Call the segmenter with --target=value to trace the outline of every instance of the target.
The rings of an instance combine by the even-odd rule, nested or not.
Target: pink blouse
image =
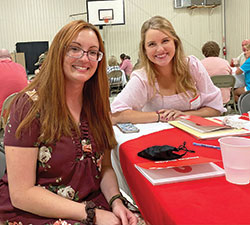
[[[123,61],[120,65],[120,69],[125,71],[126,76],[127,75],[130,75],[132,71],[133,67],[133,66],[130,60],[128,59],[127,59],[123,60]]]
[[[149,85],[146,73],[144,69],[136,70],[132,72],[130,80],[122,91],[114,100],[111,106],[111,112],[113,113],[130,109],[140,111],[156,111],[162,109],[174,109],[182,111],[199,109],[206,106],[213,108],[221,112],[225,112],[226,110],[223,106],[221,93],[219,88],[216,87],[212,82],[205,68],[197,58],[193,56],[189,56],[189,66],[190,72],[193,77],[199,96],[199,98],[193,101],[192,97],[187,97],[183,94],[177,94],[169,96],[162,96],[157,92],[154,96],[153,88]],[[155,86],[157,91],[159,91],[159,86],[156,80]]]

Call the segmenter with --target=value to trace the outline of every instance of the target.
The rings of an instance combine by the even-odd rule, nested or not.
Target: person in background
[[[38,61],[33,65],[38,66],[39,66],[38,69],[35,70],[35,75],[37,75],[41,69],[41,67],[46,57],[47,53],[48,52],[45,52],[43,53],[39,56]]]
[[[111,55],[108,61],[107,74],[109,74],[113,71],[121,71],[122,77],[121,75],[121,80],[119,80],[119,81],[122,81],[122,85],[123,87],[125,86],[127,82],[126,77],[124,70],[121,70],[120,68],[116,57],[112,55],[112,57]],[[117,82],[118,80],[116,80],[118,78],[114,78],[116,79],[114,80],[113,81],[113,76],[110,81],[111,82]]]
[[[130,60],[130,57],[126,55],[123,52],[120,56],[121,61],[120,66],[121,69],[124,70],[124,71],[126,75],[127,80],[129,80],[130,76],[131,73],[133,69],[133,65]]]
[[[214,86],[206,70],[198,59],[193,56],[185,57],[181,41],[177,35],[171,23],[166,18],[159,16],[154,16],[142,24],[141,33],[141,39],[139,49],[139,56],[142,68],[131,73],[131,78],[126,86],[118,96],[114,100],[111,106],[113,124],[120,122],[145,123],[150,122],[165,122],[176,119],[181,115],[195,115],[204,117],[213,116],[218,116],[227,110],[223,108],[222,98],[219,89]]]
[[[110,116],[109,91],[106,70],[105,52],[102,38],[96,27],[82,20],[75,20],[64,26],[56,35],[51,45],[41,70],[36,77],[13,101],[11,106],[4,140],[6,156],[7,172],[0,181],[0,221],[12,224],[31,224],[35,225],[54,224],[61,224],[60,219],[64,220],[62,224],[67,224],[128,225],[135,225],[137,220],[135,215],[124,206],[122,197],[119,191],[116,177],[111,164],[110,153],[117,143],[115,139]]]
[[[243,72],[245,75],[245,87],[242,87],[235,89],[234,94],[235,92],[236,101],[238,101],[239,96],[247,91],[249,91],[250,89],[250,44],[248,44],[245,46],[246,50],[244,54],[245,54],[246,60],[243,64],[243,65],[236,69],[236,75],[241,75]]]
[[[238,67],[242,65],[243,65],[243,64],[246,60],[245,52],[246,50],[246,45],[250,44],[250,39],[246,39],[242,41],[242,53],[236,58],[231,59],[231,61],[230,66],[234,67]]]
[[[230,75],[232,74],[232,70],[227,60],[223,59],[219,57],[220,52],[220,48],[218,44],[213,41],[209,41],[204,44],[202,48],[202,51],[203,55],[207,58],[202,59],[201,62],[207,71],[210,76],[221,75]],[[222,97],[223,99],[223,103],[227,103],[230,99],[230,88],[221,88]]]
[[[0,114],[1,112],[2,106],[5,99],[10,95],[16,92],[20,91],[27,86],[28,83],[27,76],[25,69],[23,66],[17,63],[13,62],[10,54],[8,50],[6,49],[1,49],[0,52]]]
[[[117,58],[113,55],[111,56],[110,57],[108,61],[107,73],[109,74],[111,72],[117,70],[121,70],[118,63]]]

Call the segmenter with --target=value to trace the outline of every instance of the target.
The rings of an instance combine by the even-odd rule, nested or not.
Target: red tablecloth
[[[195,154],[211,158],[221,159],[221,154],[220,150],[203,147],[193,146],[191,142],[197,142],[219,146],[218,140],[198,140],[187,133],[175,128],[173,128],[143,136],[126,142],[121,145],[119,150],[121,167],[135,201],[142,213],[145,219],[153,225],[188,224],[242,224],[250,224],[250,185],[237,185],[227,182],[224,176],[206,179],[197,180],[168,184],[154,186],[133,166],[136,163],[149,161],[136,155],[138,152],[148,147],[155,145],[171,145],[177,147],[185,141],[188,149],[196,150],[196,154],[187,153],[193,157]],[[220,162],[216,164],[223,168],[223,163]]]

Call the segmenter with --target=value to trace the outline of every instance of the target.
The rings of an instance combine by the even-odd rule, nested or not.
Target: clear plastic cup
[[[250,180],[250,139],[242,137],[224,137],[219,139],[220,147],[221,147],[222,159],[224,167],[226,179],[228,182],[236,184],[243,185],[249,184]]]

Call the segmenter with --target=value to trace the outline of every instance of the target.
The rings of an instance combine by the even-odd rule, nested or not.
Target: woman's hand
[[[137,223],[137,219],[135,215],[128,209],[126,208],[120,199],[118,199],[114,201],[112,205],[113,212],[119,219],[120,217],[121,223],[123,225],[136,225]]]
[[[96,224],[99,225],[122,225],[124,224],[120,222],[122,221],[113,213],[109,211],[100,209],[96,209]]]
[[[179,116],[184,115],[185,115],[185,113],[181,111],[172,109],[162,109],[157,112],[160,114],[160,121],[163,122],[167,122],[172,120],[176,120]]]

